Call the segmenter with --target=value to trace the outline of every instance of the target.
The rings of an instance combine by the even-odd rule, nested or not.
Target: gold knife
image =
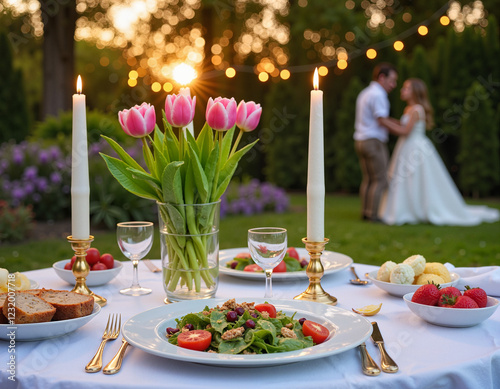
[[[359,348],[361,353],[362,365],[362,369],[363,373],[369,376],[376,376],[380,374],[380,369],[376,363],[372,358],[366,349],[366,345],[364,341],[363,343],[359,345]]]
[[[395,373],[399,370],[398,366],[388,354],[384,346],[384,341],[378,326],[377,322],[372,322],[373,331],[371,335],[373,341],[379,348],[381,355],[381,367],[383,372],[390,373]]]
[[[120,371],[125,352],[129,344],[126,340],[122,338],[122,344],[120,348],[116,354],[110,362],[104,367],[103,372],[105,374],[109,375],[118,373]]]
[[[154,273],[163,271],[157,267],[148,259],[143,259],[142,262],[147,266],[150,271]]]

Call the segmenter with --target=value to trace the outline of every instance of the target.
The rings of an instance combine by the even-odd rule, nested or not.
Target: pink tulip
[[[154,130],[156,122],[156,116],[154,106],[147,103],[143,103],[139,106],[137,105],[128,110],[127,109],[123,110],[118,113],[119,121],[125,133],[136,138],[143,138]]]
[[[233,98],[229,99],[220,97],[218,97],[214,100],[210,97],[207,104],[206,115],[206,119],[209,126],[214,129],[220,131],[226,131],[230,129],[235,125],[236,119],[237,107],[236,102]]]
[[[165,103],[165,107],[166,121],[174,127],[183,127],[187,126],[191,121],[192,123],[195,113],[196,97],[191,98],[190,96],[178,95],[172,94],[167,96]]]
[[[252,101],[246,102],[242,100],[238,105],[237,109],[236,124],[242,131],[249,132],[255,130],[260,120],[262,109],[260,105]]]

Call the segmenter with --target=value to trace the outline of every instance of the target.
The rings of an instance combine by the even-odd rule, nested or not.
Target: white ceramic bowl
[[[392,295],[401,297],[408,293],[412,293],[416,291],[421,285],[408,285],[396,284],[388,282],[384,282],[377,279],[377,275],[378,269],[368,273],[368,278],[378,287],[382,289],[388,293]],[[442,284],[440,284],[442,288],[456,285],[461,277],[456,273],[450,273],[451,282]]]
[[[408,293],[402,297],[411,311],[422,319],[430,323],[441,326],[450,327],[470,327],[478,324],[489,318],[499,306],[499,301],[492,297],[488,297],[487,307],[481,308],[467,309],[451,308],[447,308],[435,306],[431,306],[412,302],[411,300],[414,293]]]
[[[103,270],[90,271],[86,278],[86,282],[87,286],[96,286],[103,285],[109,282],[117,276],[122,269],[123,265],[120,261],[115,260],[113,269]],[[63,269],[66,263],[70,262],[70,259],[66,259],[57,262],[53,264],[53,268],[59,277],[70,284],[75,285],[75,277],[71,270]]]

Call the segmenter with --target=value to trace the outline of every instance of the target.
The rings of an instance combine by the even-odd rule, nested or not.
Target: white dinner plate
[[[236,255],[243,252],[249,253],[249,248],[232,248],[234,249],[221,250],[219,253],[219,269],[220,273],[237,277],[254,280],[256,279],[260,280],[265,279],[265,273],[261,272],[248,272],[241,270],[232,269],[226,266],[227,263],[233,260]],[[324,251],[321,257],[321,261],[324,268],[324,276],[341,271],[349,267],[353,263],[353,259],[344,254],[330,251]],[[298,271],[294,272],[283,272],[273,273],[272,277],[273,281],[290,281],[304,279],[308,279],[307,275],[305,271]],[[305,248],[296,248],[300,258],[304,258],[309,261],[309,255]]]
[[[412,293],[416,291],[421,285],[417,285],[413,284],[409,285],[405,284],[396,284],[388,282],[377,280],[377,274],[378,270],[375,270],[367,274],[368,277],[376,286],[390,294],[396,296],[401,297],[408,293]],[[450,286],[455,286],[458,282],[460,280],[460,276],[456,273],[450,273],[451,282],[447,283],[440,284],[441,288],[444,288]]]
[[[202,311],[207,306],[211,308],[224,303],[227,299],[206,299],[180,302],[155,308],[136,315],[129,319],[123,326],[123,336],[130,344],[151,354],[166,358],[197,363],[230,367],[250,367],[278,365],[320,358],[340,353],[352,349],[366,340],[372,332],[372,327],[369,321],[359,315],[341,308],[322,304],[297,300],[266,300],[280,310],[289,315],[297,312],[295,318],[305,318],[321,324],[330,330],[330,337],[324,342],[318,345],[304,349],[282,353],[253,355],[234,355],[202,352],[185,349],[169,343],[166,334],[166,327],[176,327],[176,320],[189,313]],[[244,301],[248,302],[263,303],[265,299],[235,299],[240,303]]]
[[[60,336],[75,331],[87,323],[99,313],[101,308],[97,303],[94,303],[94,308],[91,314],[83,317],[66,320],[27,324],[16,324],[12,325],[8,324],[0,324],[0,339],[6,340],[25,341],[36,341]]]

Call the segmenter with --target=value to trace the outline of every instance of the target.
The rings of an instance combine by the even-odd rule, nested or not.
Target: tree
[[[0,89],[0,143],[5,142],[10,140],[19,141],[23,140],[29,132],[30,121],[25,96],[23,76],[21,70],[13,68],[12,49],[9,41],[5,33],[0,33],[0,53],[3,53],[0,57],[0,73],[2,76],[2,86]]]
[[[42,117],[49,115],[56,116],[62,111],[70,110],[72,102],[70,96],[76,92],[76,79],[74,73],[74,32],[77,18],[76,5],[76,0],[68,0],[64,2],[55,2],[51,0],[40,0],[41,7],[44,12],[43,71],[43,77],[44,83],[42,104]]]
[[[498,117],[495,113],[486,90],[477,80],[467,91],[463,104],[466,109],[460,131],[460,152],[458,159],[460,166],[459,176],[460,180],[460,187],[467,193],[476,197],[490,194],[495,187],[500,181],[500,151],[498,137]]]
[[[356,98],[363,88],[363,85],[358,77],[353,77],[347,89],[342,98],[340,108],[337,113],[336,122],[337,124],[335,133],[330,141],[326,140],[325,145],[325,164],[332,167],[333,174],[326,174],[327,180],[329,175],[332,176],[332,180],[335,184],[334,189],[346,192],[354,192],[358,190],[361,179],[361,174],[358,159],[354,151],[354,142],[353,137],[355,116]]]

